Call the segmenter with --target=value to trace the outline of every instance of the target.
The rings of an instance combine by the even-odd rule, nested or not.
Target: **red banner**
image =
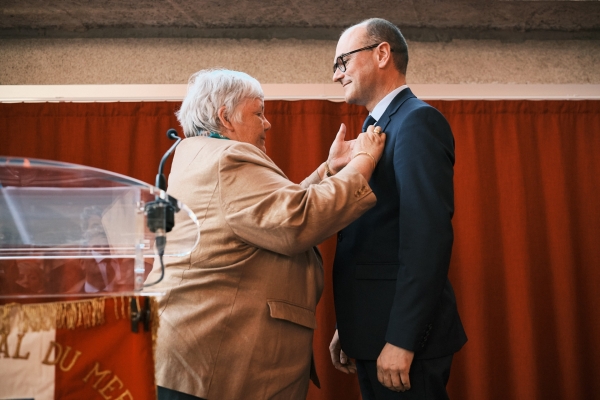
[[[0,306],[0,382],[0,398],[7,399],[95,399],[99,398],[116,400],[156,398],[153,349],[157,326],[156,302],[153,298],[124,297],[95,298],[69,302],[59,302],[36,304],[11,304]],[[132,325],[131,314],[149,316],[145,325],[144,318]]]

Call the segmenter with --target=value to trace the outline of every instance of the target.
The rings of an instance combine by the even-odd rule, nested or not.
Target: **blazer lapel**
[[[406,88],[399,93],[392,101],[385,111],[381,118],[377,121],[376,125],[381,127],[383,132],[385,132],[387,126],[391,120],[391,118],[398,110],[404,102],[410,98],[414,98],[415,96],[409,88]]]

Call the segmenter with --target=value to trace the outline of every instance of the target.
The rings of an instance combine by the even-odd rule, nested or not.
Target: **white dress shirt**
[[[398,94],[403,90],[408,88],[408,85],[402,85],[391,92],[384,97],[374,108],[370,115],[377,121],[379,120],[391,102],[395,97]]]

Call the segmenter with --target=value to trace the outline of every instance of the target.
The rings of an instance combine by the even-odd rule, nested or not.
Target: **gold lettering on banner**
[[[26,352],[28,353],[24,356],[20,355],[20,351],[23,337],[25,336],[25,333],[20,333],[22,334],[18,334],[18,339],[15,352],[12,358],[15,359],[22,359],[26,360],[29,358],[30,352]]]
[[[74,355],[69,365],[67,367],[65,361],[67,359],[68,355],[72,349],[70,346],[66,346],[66,349],[63,353],[63,346],[55,341],[51,341],[47,352],[42,364],[49,365],[55,365],[59,364],[60,369],[63,371],[67,371],[71,370],[77,360],[82,353],[76,350]],[[50,359],[54,349],[54,359],[50,361]]]
[[[62,371],[68,371],[72,368],[79,357],[82,353],[81,352],[76,350],[72,360],[69,366],[65,368],[65,360],[71,350],[71,346],[67,346],[66,350],[63,356],[61,357],[59,366]]]
[[[62,346],[58,343],[54,341],[51,341],[49,346],[48,351],[43,361],[42,360],[42,364],[49,365],[55,365],[59,362],[62,355]],[[50,357],[53,351],[55,349],[54,354],[55,356],[53,361],[50,361]]]
[[[0,355],[1,355],[5,358],[10,358],[7,337],[8,339],[8,334],[2,334],[0,340]]]
[[[103,398],[107,400],[111,399],[113,397],[104,393],[108,391],[113,391],[116,389],[113,385],[116,383],[120,384],[119,385],[118,389],[119,389],[123,388],[123,384],[121,380],[119,379],[117,375],[115,375],[109,382],[108,384],[98,391]]]
[[[130,390],[126,390],[125,392],[121,394],[118,398],[115,398],[115,400],[124,400],[128,399],[131,400],[135,400],[129,391]]]
[[[124,385],[120,378],[115,374],[105,385],[98,389],[99,384],[104,381],[109,376],[113,373],[109,370],[100,371],[100,366],[99,362],[96,362],[93,368],[82,381],[87,383],[91,376],[100,377],[94,384],[93,387],[106,400],[114,399],[110,392],[113,392],[124,387]],[[123,393],[113,400],[133,400],[133,397],[127,388]]]
[[[96,362],[93,369],[92,369],[82,381],[87,382],[91,375],[94,374],[95,377],[100,376],[100,377],[93,386],[95,390],[99,384],[106,376],[111,374],[111,370],[107,370],[100,372],[100,369],[99,371],[100,366],[99,362]]]

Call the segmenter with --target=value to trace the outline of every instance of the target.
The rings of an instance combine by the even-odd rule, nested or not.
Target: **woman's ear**
[[[233,126],[229,120],[225,106],[221,106],[218,110],[218,117],[223,127],[228,131],[234,131],[234,127]]]

